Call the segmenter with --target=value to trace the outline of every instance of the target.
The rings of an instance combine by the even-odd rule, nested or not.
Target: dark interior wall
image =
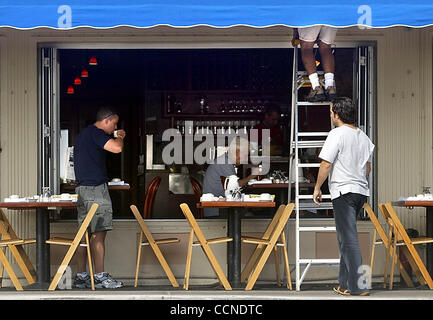
[[[133,203],[142,208],[145,190],[149,181],[145,173],[141,174],[137,171],[140,155],[145,155],[145,134],[154,134],[157,141],[164,129],[175,126],[177,120],[176,115],[168,113],[167,106],[168,96],[182,104],[181,120],[198,114],[196,121],[207,119],[218,120],[224,106],[233,106],[240,103],[254,105],[258,102],[273,101],[278,103],[285,114],[290,115],[292,57],[293,51],[286,49],[251,49],[145,50],[116,49],[104,50],[84,50],[67,49],[59,51],[61,104],[61,128],[69,130],[69,146],[73,145],[76,135],[88,125],[94,122],[94,117],[98,108],[103,105],[110,105],[116,108],[120,115],[119,127],[125,129],[127,135],[124,152],[119,155],[109,154],[107,160],[108,178],[120,177],[131,185],[131,190],[127,192],[111,192],[117,217],[132,218],[128,206]],[[353,90],[353,49],[336,49],[336,80],[339,94],[351,97]],[[324,126],[323,130],[329,129],[329,114],[326,109],[302,114],[307,130],[311,127]],[[89,71],[89,78],[81,78],[82,84],[74,87],[75,92],[72,96],[66,93],[68,86],[72,85],[74,78],[80,75],[83,68]],[[200,115],[199,100],[206,95],[210,115]],[[241,114],[246,119],[262,119],[258,114]],[[98,61],[98,66],[89,66],[88,62],[91,56],[95,56]],[[285,129],[287,134],[290,119],[285,118]]]

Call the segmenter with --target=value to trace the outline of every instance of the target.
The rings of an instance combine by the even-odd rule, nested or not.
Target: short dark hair
[[[270,115],[274,112],[278,113],[279,115],[281,114],[281,110],[279,106],[275,103],[269,103],[265,104],[265,113],[269,115]]]
[[[99,108],[96,114],[96,121],[101,121],[105,119],[119,114],[111,107],[109,106],[105,106],[100,108]]]
[[[339,97],[332,100],[332,110],[334,114],[338,115],[341,121],[347,124],[349,124],[356,125],[357,121],[357,109],[350,98],[346,97]]]

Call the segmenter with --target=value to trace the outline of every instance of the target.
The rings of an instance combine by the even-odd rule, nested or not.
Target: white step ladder
[[[298,47],[296,46],[294,51],[293,62],[293,78],[292,97],[290,153],[289,168],[289,181],[293,181],[291,172],[295,171],[295,198],[296,220],[295,228],[296,236],[296,291],[300,291],[300,286],[306,275],[312,265],[335,265],[340,263],[340,259],[319,259],[301,258],[301,251],[300,234],[303,232],[336,232],[335,226],[324,226],[306,227],[300,226],[300,210],[326,210],[333,209],[330,199],[330,195],[322,195],[322,202],[319,207],[314,203],[312,194],[305,195],[300,193],[299,178],[299,168],[303,168],[320,167],[320,163],[300,163],[299,158],[299,150],[310,148],[321,148],[329,132],[299,132],[298,120],[299,108],[306,107],[322,108],[325,107],[329,108],[331,102],[298,102],[298,91],[300,87],[310,86],[308,77],[305,71],[298,71]],[[289,182],[288,198],[291,202],[291,185]],[[301,274],[301,265],[306,265],[302,275]],[[294,160],[295,170],[292,170]],[[318,72],[320,76],[324,72]]]

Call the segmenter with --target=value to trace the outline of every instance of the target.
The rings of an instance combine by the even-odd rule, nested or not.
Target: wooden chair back
[[[372,222],[374,226],[376,231],[379,235],[380,238],[383,242],[386,248],[388,248],[389,244],[388,236],[386,234],[379,221],[370,205],[367,203],[364,204],[364,209],[366,210],[371,222]]]
[[[206,242],[206,238],[203,233],[196,220],[188,205],[185,203],[181,203],[180,207],[190,226],[193,230],[196,237],[198,241],[202,242]]]
[[[142,232],[143,232],[149,243],[155,243],[154,237],[153,236],[137,208],[135,205],[131,205],[130,208],[134,215],[139,225]]]
[[[198,203],[200,202],[200,198],[202,194],[202,188],[198,180],[191,176],[190,175],[190,179],[194,193],[195,198],[195,202]],[[200,219],[204,218],[204,212],[203,208],[196,208],[197,212],[197,214],[196,218]]]
[[[398,234],[404,242],[407,248],[410,255],[411,255],[430,289],[433,289],[433,283],[432,279],[420,257],[405,229],[397,215],[395,211],[390,202],[385,203],[385,210],[389,215],[395,229]]]
[[[143,218],[146,219],[150,219],[152,215],[154,202],[157,191],[159,187],[161,181],[161,177],[156,177],[154,178],[153,178],[151,182],[150,182],[146,191],[144,203]]]

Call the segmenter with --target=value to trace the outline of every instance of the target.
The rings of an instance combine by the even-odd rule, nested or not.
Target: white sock
[[[334,74],[332,73],[326,73],[324,74],[325,82],[325,89],[326,89],[330,86],[334,86]]]
[[[316,87],[320,86],[319,80],[317,72],[309,75],[309,79],[311,83],[313,91]]]
[[[77,277],[78,276],[82,278],[85,278],[88,274],[86,271],[85,272],[79,273],[77,273]]]
[[[100,278],[103,276],[104,272],[99,272],[101,273],[94,274],[95,277]]]

